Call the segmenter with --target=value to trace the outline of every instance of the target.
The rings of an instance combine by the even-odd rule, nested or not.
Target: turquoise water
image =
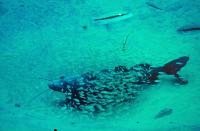
[[[154,0],[150,1],[144,0],[98,0],[34,0],[5,0],[0,2],[0,89],[1,93],[0,98],[0,131],[13,131],[17,130],[32,131],[40,130],[47,131],[52,131],[56,129],[59,131],[77,131],[81,130],[86,131],[111,131],[176,130],[196,131],[200,130],[200,78],[199,80],[200,61],[199,53],[200,47],[200,9],[200,4],[199,0]],[[136,64],[143,63],[148,63],[154,66],[160,66],[171,60],[175,59],[182,56],[190,56],[188,64],[178,73],[185,79],[190,82],[185,85],[177,85],[174,81],[174,77],[170,76],[162,75],[160,77],[161,82],[155,85],[144,85],[149,88],[141,92],[137,99],[133,104],[129,104],[127,110],[121,112],[115,113],[108,117],[90,117],[78,113],[69,113],[66,109],[59,106],[58,102],[66,98],[63,93],[51,91],[48,87],[49,80],[53,80],[63,76],[74,76],[82,74],[89,71],[95,71],[112,68],[119,65],[130,67]],[[172,113],[157,119],[154,118],[161,110],[166,108],[174,109]],[[179,29],[194,29],[198,30],[182,31],[176,31]],[[100,18],[106,18],[99,22],[94,20]],[[118,14],[126,14],[123,18]]]

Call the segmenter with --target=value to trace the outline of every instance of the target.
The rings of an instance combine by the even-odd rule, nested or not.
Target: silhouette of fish
[[[170,115],[173,111],[173,109],[169,108],[165,108],[163,109],[157,114],[156,114],[155,118],[159,118]]]

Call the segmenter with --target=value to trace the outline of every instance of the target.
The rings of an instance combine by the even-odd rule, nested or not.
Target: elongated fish
[[[155,5],[154,3],[150,2],[146,2],[147,5],[151,7],[159,10],[163,10],[163,9]]]
[[[187,26],[181,27],[176,30],[179,32],[189,32],[196,31],[200,31],[200,25],[198,26]]]
[[[120,21],[128,19],[132,17],[134,15],[131,13],[124,12],[120,13],[115,13],[107,14],[97,18],[94,18],[94,22],[98,23],[99,24],[107,24]]]

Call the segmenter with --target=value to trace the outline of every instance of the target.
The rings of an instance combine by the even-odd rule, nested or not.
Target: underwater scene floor
[[[0,94],[0,131],[68,131],[176,131],[200,131],[200,12],[200,0],[108,0],[5,0],[0,2]],[[141,63],[147,63],[160,70],[159,81],[157,84],[142,83],[137,84],[141,89],[131,102],[123,102],[122,106],[117,103],[106,115],[102,114],[89,115],[78,110],[72,111],[65,107],[67,94],[50,89],[49,83],[60,78],[68,78],[80,76],[85,73],[93,71],[97,72],[102,70],[113,69],[118,66],[124,66],[128,68]],[[178,75],[189,83],[183,84],[177,83],[176,74],[167,75],[163,67],[168,62],[176,59],[186,55],[188,59],[186,66],[180,67],[181,61],[174,63],[170,66],[170,70],[176,68],[181,68]],[[105,77],[98,79],[100,82],[109,76],[110,84],[113,87],[122,87],[109,75],[105,75]],[[108,95],[108,90],[100,91],[100,85],[95,95]],[[123,77],[125,75],[115,74],[115,70],[111,70],[112,77]],[[123,91],[119,89],[118,92],[110,92],[118,96]],[[120,97],[124,98],[130,91],[128,90]],[[95,104],[102,104],[101,101],[95,99]],[[107,98],[116,102],[119,99],[113,98]],[[91,110],[97,110],[95,105]],[[78,99],[73,99],[78,103]]]

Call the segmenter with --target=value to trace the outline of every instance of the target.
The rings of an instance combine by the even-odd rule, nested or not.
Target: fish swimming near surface
[[[153,67],[149,64],[141,64],[135,65],[129,68],[125,66],[118,66],[113,69],[106,69],[98,71],[93,71],[85,73],[79,76],[73,77],[63,77],[63,76],[59,79],[53,81],[48,85],[50,89],[55,91],[65,93],[66,97],[64,101],[64,105],[69,109],[74,111],[78,111],[90,114],[95,114],[103,112],[108,112],[123,104],[134,102],[139,92],[143,90],[144,85],[149,85],[158,83],[158,77],[162,71],[168,75],[172,75],[176,78],[178,83],[187,85],[188,81],[181,78],[178,72],[185,66],[189,59],[189,56],[184,56],[177,59],[171,61],[160,67]]]

